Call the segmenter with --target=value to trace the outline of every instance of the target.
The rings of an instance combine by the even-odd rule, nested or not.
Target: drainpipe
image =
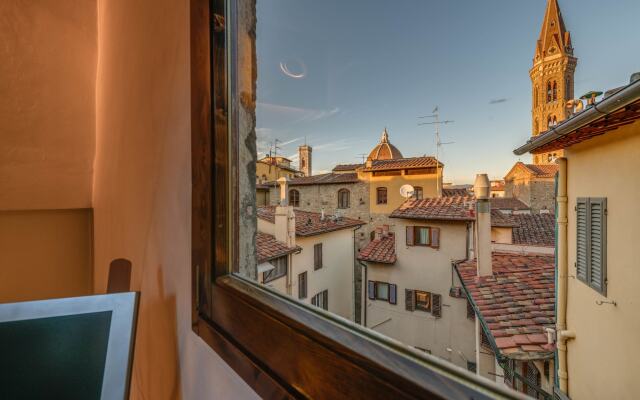
[[[558,187],[557,202],[558,206],[557,223],[558,228],[557,237],[558,282],[557,291],[557,320],[556,325],[557,339],[556,337],[558,356],[558,369],[559,388],[563,393],[568,394],[567,344],[567,340],[575,338],[575,333],[567,329],[566,321],[567,303],[568,273],[568,245],[567,241],[568,223],[567,169],[567,159],[563,157],[556,161],[559,166],[558,179]]]
[[[363,281],[362,285],[363,287],[361,292],[362,304],[361,306],[362,310],[363,322],[362,326],[367,327],[367,303],[368,297],[366,292],[368,289],[368,274],[367,265],[359,260],[358,259],[358,263],[362,266],[364,272],[363,275]]]

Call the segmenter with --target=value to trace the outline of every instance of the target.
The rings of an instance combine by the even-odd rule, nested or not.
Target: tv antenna
[[[431,115],[421,116],[417,117],[420,119],[427,118],[433,118],[434,120],[430,122],[426,122],[418,123],[418,126],[427,125],[435,125],[436,156],[435,154],[436,164],[436,177],[437,193],[440,193],[440,181],[438,177],[439,171],[439,154],[443,145],[452,144],[456,142],[442,142],[440,135],[440,125],[453,123],[456,121],[450,120],[439,121],[439,110],[437,105],[433,110]]]
[[[356,158],[361,158],[362,160],[362,164],[365,164],[366,158],[369,155],[365,153],[361,153],[359,154],[358,154]]]

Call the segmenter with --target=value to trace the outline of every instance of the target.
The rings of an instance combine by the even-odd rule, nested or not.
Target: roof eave
[[[629,85],[625,88],[596,104],[588,108],[575,116],[560,123],[555,127],[531,139],[525,144],[517,148],[512,152],[516,155],[522,155],[535,150],[567,135],[575,131],[640,99],[640,80]]]

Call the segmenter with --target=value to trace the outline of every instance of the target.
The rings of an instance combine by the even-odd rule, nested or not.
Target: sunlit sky
[[[391,141],[407,157],[435,154],[434,126],[418,126],[418,116],[429,115],[437,104],[441,119],[456,121],[441,127],[442,142],[455,142],[442,146],[441,159],[445,164],[445,180],[458,184],[472,182],[476,173],[485,172],[492,178],[502,178],[518,158],[529,163],[531,156],[515,157],[511,151],[530,136],[531,83],[528,75],[546,4],[546,0],[470,0],[464,1],[396,0],[258,0],[257,43],[258,64],[257,105],[258,151],[262,157],[276,137],[281,142],[278,154],[287,156],[297,164],[297,147],[305,142],[313,147],[313,173],[329,172],[335,164],[361,162],[361,155],[369,152],[379,140],[382,130],[387,127]],[[578,63],[575,78],[575,93],[577,97],[591,90],[603,90],[627,84],[631,73],[640,70],[640,33],[637,29],[640,0],[560,0],[560,6],[567,29],[571,32]]]

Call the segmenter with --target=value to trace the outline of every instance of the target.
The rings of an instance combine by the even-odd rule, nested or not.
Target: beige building
[[[594,107],[590,107],[515,150],[516,154],[532,153],[541,154],[562,150],[565,156],[559,159],[558,204],[557,271],[558,275],[556,336],[558,352],[559,390],[574,400],[602,398],[634,399],[640,390],[640,383],[636,373],[640,366],[640,345],[637,340],[640,329],[640,316],[637,311],[640,272],[637,267],[637,244],[640,240],[640,218],[635,210],[640,193],[640,181],[636,176],[640,166],[640,81],[635,73],[630,84],[609,94]]]
[[[368,327],[400,341],[438,356],[464,368],[475,370],[475,350],[473,313],[469,314],[467,304],[462,294],[460,280],[452,274],[452,263],[470,258],[474,251],[474,237],[473,233],[475,200],[471,197],[454,196],[413,200],[406,202],[390,214],[391,225],[377,228],[374,240],[359,252],[359,258],[363,263],[366,286],[363,313],[363,319]],[[511,232],[515,225],[510,217],[495,211],[492,229],[493,240],[511,242]],[[508,239],[504,238],[504,232],[508,232]]]
[[[277,181],[279,178],[284,177],[291,179],[298,176],[302,176],[302,172],[292,167],[290,159],[280,156],[267,156],[257,161],[256,166],[256,184],[262,184]]]
[[[258,208],[258,234],[257,241],[259,281],[299,300],[319,307],[348,319],[354,320],[354,264],[355,260],[354,239],[354,232],[364,224],[360,221],[348,218],[337,218],[332,215],[295,210],[291,207],[277,207],[270,206]]]

